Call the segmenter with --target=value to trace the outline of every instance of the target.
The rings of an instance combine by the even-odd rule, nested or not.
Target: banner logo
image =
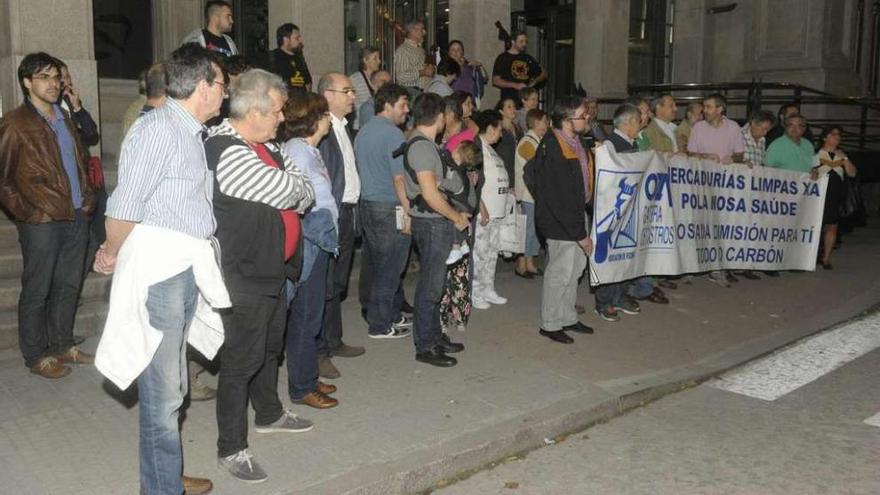
[[[617,172],[602,170],[597,177],[597,184],[609,185],[616,193],[614,203],[605,211],[596,211],[596,223],[595,227],[596,235],[595,257],[596,263],[602,263],[609,259],[609,255],[611,250],[636,248],[637,244],[638,223],[639,183],[642,174],[636,173]]]

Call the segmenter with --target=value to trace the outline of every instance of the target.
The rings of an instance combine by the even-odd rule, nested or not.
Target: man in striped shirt
[[[766,152],[766,136],[769,131],[775,124],[775,118],[772,113],[764,110],[756,112],[752,115],[749,121],[742,129],[742,133],[745,146],[743,161],[751,167],[764,165],[764,160]]]
[[[216,227],[212,203],[213,193],[212,174],[207,168],[203,144],[204,122],[218,114],[225,91],[223,72],[210,52],[195,44],[186,44],[173,52],[166,64],[168,98],[165,105],[138,119],[124,139],[119,162],[119,182],[107,205],[106,217],[107,239],[96,253],[95,270],[106,274],[114,272],[118,251],[137,224],[177,231],[197,239],[210,239]],[[163,338],[151,361],[138,378],[140,418],[140,483],[142,493],[184,493],[205,493],[211,489],[210,480],[182,477],[182,449],[178,421],[179,411],[187,388],[185,356],[187,335],[198,293],[192,267],[150,287],[146,305],[151,326],[162,332]],[[114,286],[114,290],[131,290]]]
[[[418,93],[423,88],[423,83],[427,83],[433,75],[433,66],[426,64],[426,53],[422,45],[426,33],[424,22],[420,20],[412,20],[405,25],[406,37],[399,47],[394,51],[393,64],[396,83]],[[416,96],[412,93],[411,99]]]
[[[278,364],[283,351],[287,309],[285,282],[301,237],[300,217],[314,202],[313,186],[279,146],[271,142],[284,118],[283,109],[288,89],[281,77],[259,69],[253,69],[244,73],[230,86],[230,117],[212,129],[205,144],[208,166],[215,174],[214,209],[218,224],[217,237],[222,247],[221,261],[224,277],[233,305],[233,313],[223,315],[225,339],[220,365],[217,396],[218,462],[239,480],[252,483],[264,481],[268,476],[248,451],[248,399],[254,407],[256,431],[260,433],[308,431],[313,424],[284,409],[278,395]]]

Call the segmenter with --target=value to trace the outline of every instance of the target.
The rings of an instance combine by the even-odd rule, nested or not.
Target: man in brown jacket
[[[18,79],[25,97],[24,103],[0,120],[0,203],[16,224],[23,257],[22,287],[18,305],[19,345],[26,364],[32,372],[46,378],[62,378],[72,371],[65,363],[91,364],[94,358],[80,350],[74,345],[73,328],[78,296],[82,285],[88,233],[88,216],[93,206],[93,193],[87,184],[84,151],[73,123],[57,104],[61,89],[61,78],[57,61],[50,55],[41,52],[27,55],[18,67]]]

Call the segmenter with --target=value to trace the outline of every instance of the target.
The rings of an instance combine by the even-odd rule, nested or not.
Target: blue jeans
[[[414,303],[415,310],[413,332],[416,352],[427,352],[435,347],[442,335],[439,304],[443,294],[447,273],[445,261],[449,254],[454,237],[455,227],[447,218],[412,218],[412,236],[419,253],[420,267],[420,274],[416,289]]]
[[[527,220],[526,225],[526,233],[525,250],[523,254],[530,257],[535,257],[539,255],[540,249],[540,243],[536,232],[535,215],[535,204],[524,201],[520,203]]]
[[[19,344],[26,366],[31,367],[42,357],[66,351],[74,345],[73,330],[78,298],[82,285],[88,238],[88,219],[81,210],[76,210],[74,221],[53,221],[37,224],[16,223],[22,252],[23,268],[18,309],[18,320]]]
[[[290,306],[287,324],[287,345],[288,390],[291,400],[298,400],[317,389],[318,373],[318,361],[317,340],[322,329],[323,317],[325,311],[327,274],[330,255],[326,252],[319,250],[309,277],[297,289]]]
[[[401,290],[401,275],[405,269],[412,236],[400,233],[396,226],[395,204],[366,201],[362,201],[359,206],[366,245],[370,247],[364,252],[367,256],[362,259],[362,263],[369,266],[369,275],[372,282],[368,288],[367,303],[367,318],[370,334],[385,334],[392,324],[400,319],[403,294]]]
[[[595,306],[597,310],[603,310],[620,305],[627,288],[628,282],[617,282],[619,283],[603,284],[595,288]]]
[[[140,438],[140,476],[141,492],[151,494],[169,494],[178,495],[183,493],[182,477],[182,448],[178,420],[179,412],[188,389],[186,358],[186,344],[188,329],[194,313],[198,295],[192,269],[186,271],[149,287],[146,305],[151,325],[163,333],[163,338],[152,360],[138,379]]]
[[[630,296],[636,299],[644,299],[651,295],[654,289],[655,281],[653,277],[646,276],[644,277],[640,277],[634,280],[627,282],[627,288],[626,293]]]

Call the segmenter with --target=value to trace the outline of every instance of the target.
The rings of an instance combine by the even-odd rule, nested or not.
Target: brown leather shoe
[[[319,376],[322,378],[332,379],[339,378],[341,375],[339,371],[335,366],[329,357],[319,357],[318,365],[319,371]]]
[[[186,495],[200,495],[209,493],[213,487],[211,480],[203,478],[187,477],[189,476],[182,476],[182,481]]]
[[[344,357],[356,357],[365,354],[365,348],[360,346],[350,346],[344,343],[343,343],[338,347],[332,351],[333,356]]]
[[[85,365],[94,364],[94,355],[86,353],[76,346],[73,346],[65,352],[55,355],[55,358],[61,363],[67,363]]]
[[[301,399],[292,400],[293,403],[306,405],[318,409],[326,409],[336,407],[339,401],[319,391],[312,391]]]
[[[337,391],[337,387],[335,385],[329,384],[319,381],[317,383],[317,391],[324,395],[328,395],[333,393]]]
[[[71,368],[60,363],[59,360],[54,357],[43,357],[38,360],[30,369],[31,372],[47,379],[57,379],[65,377],[72,372]]]
[[[651,294],[647,297],[645,299],[654,303],[661,304],[669,304],[669,300],[663,292],[662,290],[655,288]]]

